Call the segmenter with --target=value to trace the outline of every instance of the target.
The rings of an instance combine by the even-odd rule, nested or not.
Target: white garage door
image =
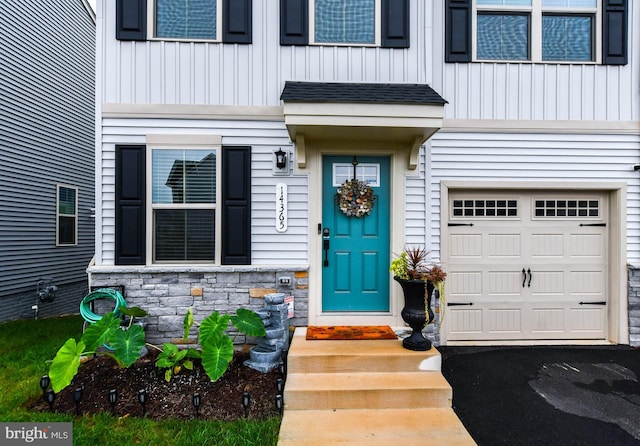
[[[605,339],[607,331],[607,227],[608,203],[605,194],[582,192],[549,192],[451,191],[449,199],[449,219],[446,225],[444,242],[448,244],[448,271],[444,327],[448,340],[542,340]]]

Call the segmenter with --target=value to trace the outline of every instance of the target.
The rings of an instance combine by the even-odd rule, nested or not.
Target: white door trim
[[[318,224],[322,222],[322,157],[326,155],[348,155],[390,156],[391,195],[390,241],[391,245],[390,262],[392,253],[401,251],[404,238],[404,215],[405,205],[403,193],[394,193],[394,191],[404,191],[404,176],[409,172],[405,166],[404,159],[399,150],[381,148],[361,147],[354,148],[352,143],[338,148],[333,145],[312,144],[307,141],[307,169],[309,176],[309,265],[309,298],[308,317],[309,325],[388,325],[395,327],[405,325],[400,314],[403,303],[401,291],[394,281],[390,280],[391,303],[389,312],[353,313],[341,313],[337,312],[323,313],[322,308],[322,237],[318,233]]]
[[[594,191],[607,193],[609,200],[609,213],[607,220],[609,225],[608,258],[609,285],[608,294],[608,341],[623,344],[629,344],[628,309],[626,262],[626,200],[627,184],[620,182],[591,182],[531,181],[467,181],[443,180],[440,184],[441,225],[440,230],[441,240],[446,241],[449,235],[448,227],[449,217],[449,195],[451,191],[458,189],[510,190],[555,191],[569,190]],[[441,248],[441,259],[446,272],[450,257],[449,246],[445,241]],[[447,345],[446,317],[441,332],[441,345]]]

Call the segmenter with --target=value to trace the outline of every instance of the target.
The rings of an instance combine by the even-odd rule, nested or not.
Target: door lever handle
[[[529,275],[528,285],[526,286],[530,287],[531,286],[532,274],[530,267],[527,271]]]
[[[330,240],[329,238],[330,234],[330,230],[328,228],[324,228],[323,231],[323,246],[324,256],[323,265],[325,267],[329,267],[328,254],[330,244]]]
[[[522,270],[523,277],[523,281],[522,285],[523,289],[525,287],[526,279],[526,271],[524,267]]]

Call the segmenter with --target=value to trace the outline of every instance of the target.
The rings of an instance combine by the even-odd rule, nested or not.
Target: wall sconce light
[[[287,152],[284,152],[280,147],[279,150],[276,152],[274,154],[276,158],[276,167],[279,169],[284,169],[287,165]]]

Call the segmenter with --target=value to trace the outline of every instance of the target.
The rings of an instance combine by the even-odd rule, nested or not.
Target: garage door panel
[[[598,333],[605,329],[606,325],[606,313],[604,307],[581,307],[579,308],[571,308],[569,312],[571,319],[571,330],[575,333]]]
[[[571,287],[570,291],[572,295],[591,296],[604,297],[605,293],[605,275],[603,271],[599,270],[593,270],[591,271],[571,271],[570,276],[570,281]]]
[[[564,255],[564,235],[556,233],[533,233],[531,236],[531,256],[536,259],[553,257],[554,258],[562,258]]]
[[[492,296],[503,295],[514,296],[520,296],[522,290],[521,283],[522,273],[515,271],[489,271],[488,275],[489,279],[489,294]]]
[[[521,243],[521,234],[489,234],[487,238],[487,257],[492,259],[515,258],[520,258],[522,254]]]
[[[482,256],[482,234],[454,234],[449,239],[451,244],[450,249],[452,258],[458,259],[481,258]]]
[[[564,271],[540,271],[536,269],[535,271],[531,272],[531,282],[530,291],[533,296],[561,296],[565,294],[565,275]]]
[[[471,334],[480,335],[483,331],[483,319],[482,310],[478,309],[471,309],[467,308],[461,309],[451,308],[448,312],[450,327],[452,333],[469,335]]]
[[[483,275],[482,271],[474,271],[458,272],[452,271],[447,276],[447,294],[452,298],[456,297],[477,296],[482,296],[482,281]]]
[[[561,333],[565,331],[565,312],[563,308],[534,308],[531,312],[531,332],[540,334]]]
[[[604,234],[574,234],[576,233],[570,235],[570,250],[569,254],[572,259],[583,258],[603,258],[605,250],[605,238]]]
[[[522,330],[521,322],[522,320],[522,316],[521,309],[517,308],[507,308],[503,309],[492,309],[488,311],[489,326],[488,328],[489,332],[494,334],[501,333],[515,333],[519,334]]]

